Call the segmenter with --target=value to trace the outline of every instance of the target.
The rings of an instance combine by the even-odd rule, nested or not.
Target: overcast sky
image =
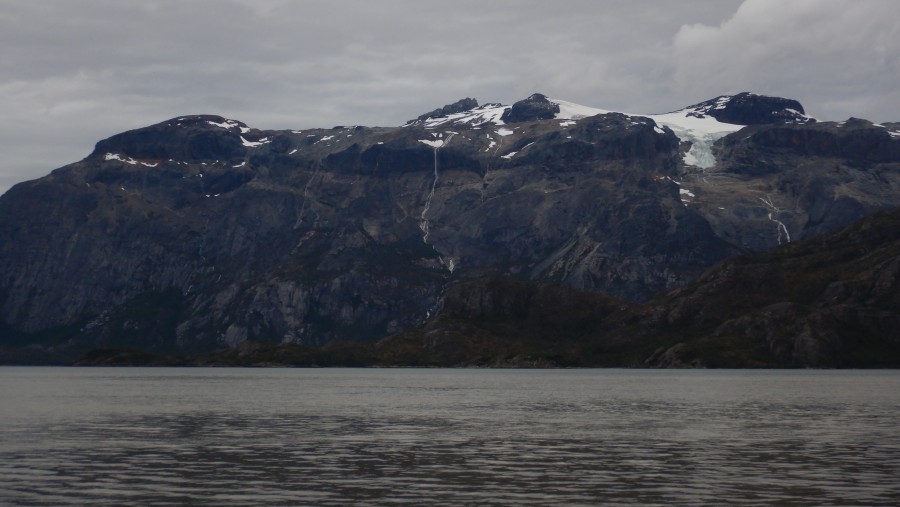
[[[38,177],[87,155],[100,138],[186,114],[219,114],[264,129],[324,127],[347,125],[392,126],[463,97],[508,104],[537,92],[595,107],[637,113],[666,112],[719,95],[747,91],[797,99],[819,120],[843,120],[852,115],[876,121],[900,121],[900,0],[559,0],[440,0],[334,0],[312,1],[268,0],[0,0],[0,193],[17,182]]]

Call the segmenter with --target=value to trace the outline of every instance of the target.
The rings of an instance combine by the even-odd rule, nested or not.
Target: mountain
[[[484,104],[468,98],[417,117],[401,127],[336,127],[329,129],[264,131],[218,116],[184,116],[101,140],[89,157],[13,188],[0,198],[0,336],[4,357],[25,361],[64,361],[97,347],[130,347],[167,354],[196,354],[250,342],[273,342],[315,347],[331,342],[372,341],[427,326],[461,284],[503,277],[575,288],[634,305],[697,280],[711,266],[734,255],[771,250],[779,245],[833,231],[880,210],[900,205],[900,125],[853,120],[816,123],[796,101],[744,93],[720,97],[666,114],[640,115],[604,111],[537,94],[510,105]]]
[[[378,363],[441,366],[590,366],[683,367],[900,367],[900,238],[900,208],[872,215],[839,231],[807,239],[769,251],[731,258],[711,268],[698,280],[639,305],[564,286],[498,278],[464,282],[448,290],[441,313],[425,326],[387,338],[365,354]]]

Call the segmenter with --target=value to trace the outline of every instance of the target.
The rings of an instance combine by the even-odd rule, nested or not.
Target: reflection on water
[[[535,370],[317,370],[0,368],[0,503],[16,505],[354,505],[590,505],[605,504],[672,505],[900,505],[900,372]]]

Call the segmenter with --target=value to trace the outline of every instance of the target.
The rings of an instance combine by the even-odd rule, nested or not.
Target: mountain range
[[[0,360],[26,363],[71,362],[102,349],[143,351],[158,355],[203,357],[228,363],[301,354],[295,362],[334,364],[723,366],[897,366],[897,214],[886,211],[900,207],[900,124],[851,119],[841,122],[817,122],[794,100],[745,93],[718,97],[667,114],[645,115],[604,111],[537,94],[507,106],[464,99],[422,115],[398,127],[339,126],[327,129],[268,131],[214,115],[184,116],[101,140],[89,156],[37,180],[17,184],[0,198]]]

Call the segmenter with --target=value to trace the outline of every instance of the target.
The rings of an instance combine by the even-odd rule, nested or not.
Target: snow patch
[[[221,128],[228,130],[234,128],[238,128],[242,130],[242,134],[245,130],[249,131],[250,129],[245,127],[241,127],[239,123],[233,120],[227,119],[220,123],[212,121],[207,121],[208,124]]]
[[[271,142],[267,137],[263,138],[258,141],[249,141],[242,136],[240,136],[243,146],[248,147],[255,148]]]
[[[712,152],[712,146],[719,139],[745,126],[721,122],[708,115],[708,111],[724,109],[732,98],[730,95],[717,98],[713,104],[689,108],[663,114],[643,114],[621,113],[626,116],[650,118],[655,123],[654,132],[665,135],[664,127],[668,127],[682,142],[689,142],[692,146],[683,158],[685,164],[705,169],[713,167],[716,162]],[[477,128],[485,124],[492,123],[499,126],[505,124],[500,118],[509,107],[501,104],[486,104],[466,111],[452,114],[439,118],[429,118],[423,121],[411,121],[404,126],[423,125],[428,129],[453,124],[464,124],[469,128]],[[557,105],[560,110],[555,116],[561,127],[568,127],[576,124],[576,120],[592,116],[611,113],[612,111],[582,105],[560,99],[548,98],[550,102]],[[787,109],[788,112],[796,116],[798,122],[813,118],[796,110]],[[514,134],[512,130],[500,128],[495,132],[502,137]],[[890,132],[893,137],[900,136],[900,132]],[[492,140],[491,145],[485,151],[489,150],[495,145]]]
[[[106,153],[104,159],[107,161],[111,160],[115,160],[126,163],[131,165],[135,165],[139,162],[130,157],[124,158],[120,155],[111,153]]]
[[[433,148],[439,148],[443,146],[444,142],[441,138],[437,140],[419,140],[419,142],[423,143]]]
[[[677,135],[679,131],[688,132],[695,136],[706,135],[726,134],[737,131],[745,127],[742,125],[738,125],[720,122],[714,118],[709,116],[700,117],[692,115],[693,110],[688,109],[668,113],[653,115],[646,115],[660,125],[670,127]]]
[[[504,123],[500,118],[509,107],[501,104],[494,103],[490,103],[465,111],[448,115],[438,118],[428,118],[423,122],[424,128],[435,128],[443,126],[464,124],[470,127],[476,127],[490,123],[498,125],[503,125]],[[419,124],[418,120],[405,124],[405,126]]]
[[[680,197],[682,204],[686,205],[692,203],[691,199],[697,197],[689,189],[679,188]]]
[[[683,158],[685,164],[694,166],[705,169],[715,166],[716,161],[712,151],[713,144],[719,139],[731,133],[743,129],[744,125],[737,125],[720,122],[714,118],[709,116],[699,117],[692,115],[693,110],[686,109],[670,113],[647,116],[655,121],[658,126],[665,126],[672,130],[682,142],[691,142],[691,147]],[[657,133],[661,130],[657,126]]]
[[[510,159],[518,153],[519,152],[514,151],[509,153],[508,154],[501,157],[501,158],[508,159],[506,160]]]
[[[705,169],[715,165],[715,160],[712,154],[711,148],[714,142],[728,134],[742,129],[744,125],[736,125],[720,122],[714,118],[706,115],[694,108],[688,108],[668,113],[651,115],[627,113],[621,113],[630,117],[644,117],[652,119],[656,123],[655,132],[662,134],[666,132],[660,127],[669,127],[681,141],[691,142],[691,148],[684,158],[685,164],[692,165]],[[600,114],[606,114],[612,112],[607,110],[585,106],[558,99],[547,99],[560,106],[560,112],[556,114],[556,118],[574,120]],[[723,109],[731,97],[724,96],[717,99],[712,109]]]
[[[231,167],[236,168],[244,167],[246,165],[246,161],[244,161],[239,164]]]
[[[561,111],[555,115],[555,119],[562,119],[575,120],[597,115],[610,113],[610,111],[602,109],[590,107],[562,100],[547,97],[550,102],[558,105]]]

